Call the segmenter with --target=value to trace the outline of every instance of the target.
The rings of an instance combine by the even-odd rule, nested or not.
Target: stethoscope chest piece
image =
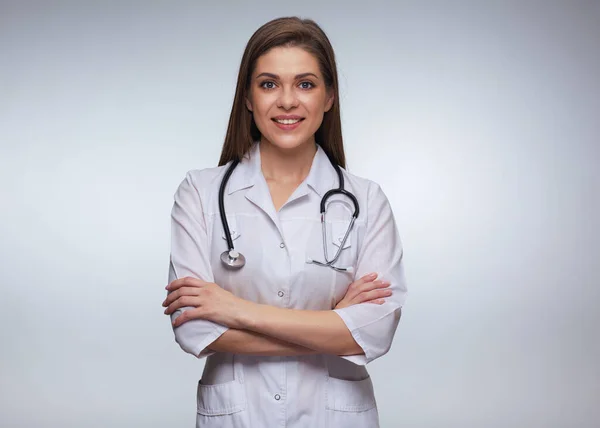
[[[234,250],[229,250],[222,253],[220,257],[221,261],[223,262],[224,266],[230,269],[235,270],[242,268],[245,264],[245,257],[240,253]]]

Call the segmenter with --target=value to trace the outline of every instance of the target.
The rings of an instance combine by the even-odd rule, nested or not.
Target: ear
[[[252,105],[249,99],[247,98],[246,97],[245,101],[247,109],[251,112],[253,111]]]
[[[333,91],[328,91],[328,98],[327,98],[324,111],[327,112],[332,108],[334,100],[334,96]]]

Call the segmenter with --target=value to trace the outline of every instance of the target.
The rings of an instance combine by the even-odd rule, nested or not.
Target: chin
[[[274,146],[280,149],[285,150],[292,150],[309,145],[314,143],[314,138],[303,136],[293,136],[290,135],[286,136],[274,136],[271,138],[267,137],[266,139]]]

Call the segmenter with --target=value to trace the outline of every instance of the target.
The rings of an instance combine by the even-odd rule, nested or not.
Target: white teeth
[[[275,119],[275,121],[281,124],[289,125],[294,124],[300,121],[300,119]]]

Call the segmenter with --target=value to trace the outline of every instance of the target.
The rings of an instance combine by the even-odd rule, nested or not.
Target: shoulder
[[[224,174],[229,164],[226,165],[202,169],[195,169],[187,171],[184,179],[190,181],[196,188],[201,189],[205,189],[211,187],[216,184],[219,185]]]
[[[388,198],[378,183],[372,180],[349,173],[344,170],[344,177],[346,181],[345,188],[354,194],[359,203],[360,211],[359,217],[368,223],[379,217],[386,217],[389,215],[393,215],[391,206]]]
[[[383,199],[388,200],[380,185],[374,181],[354,174],[342,169],[346,182],[345,189],[353,192],[358,199],[367,203]]]
[[[193,169],[186,172],[176,191],[176,195],[181,193],[196,194],[199,199],[203,200],[218,192],[219,186],[229,164],[223,166],[200,169]]]

